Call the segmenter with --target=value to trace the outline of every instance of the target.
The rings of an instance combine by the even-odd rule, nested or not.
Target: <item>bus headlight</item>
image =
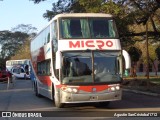
[[[66,92],[73,93],[78,93],[78,88],[72,87],[62,87],[61,90]]]
[[[74,88],[72,91],[75,93],[79,92],[78,91],[78,89]]]
[[[72,92],[72,89],[71,88],[67,88],[66,91],[71,92]]]
[[[115,91],[115,87],[111,87],[111,89],[110,87],[111,91]]]
[[[116,88],[115,86],[116,90],[120,90],[120,86],[116,86]]]
[[[120,89],[120,85],[111,85],[109,89],[111,91],[119,91]]]

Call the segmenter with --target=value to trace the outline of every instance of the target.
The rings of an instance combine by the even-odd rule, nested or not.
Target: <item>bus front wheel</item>
[[[56,102],[55,100],[55,106],[59,108],[63,108],[64,106],[64,104],[59,101],[61,100],[57,100]]]
[[[61,103],[60,92],[57,91],[59,90],[55,88],[54,84],[52,84],[52,98],[54,102],[55,107],[59,108],[63,108],[65,106],[63,105],[65,104]]]
[[[62,104],[61,102],[60,95],[57,95],[54,90],[54,102],[56,107],[59,108],[63,108],[64,106],[63,102]]]

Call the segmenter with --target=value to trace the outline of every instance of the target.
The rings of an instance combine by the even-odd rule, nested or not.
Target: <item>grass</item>
[[[136,77],[124,77],[123,84],[123,85],[125,88],[143,91],[148,91],[156,93],[159,93],[160,95],[160,76],[150,76],[149,78],[149,82],[147,80],[147,77],[143,76],[138,76]],[[148,84],[148,82],[149,83],[149,87]]]
[[[134,79],[142,81],[147,81],[147,77],[141,76],[137,76],[139,77],[124,77],[124,80],[136,80]],[[149,82],[154,83],[160,85],[160,76],[150,76],[149,78]]]

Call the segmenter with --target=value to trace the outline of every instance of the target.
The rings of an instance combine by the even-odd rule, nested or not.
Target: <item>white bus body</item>
[[[54,100],[56,107],[63,107],[64,104],[69,103],[79,103],[94,102],[103,104],[109,101],[121,100],[122,94],[122,90],[121,86],[123,70],[122,65],[123,67],[122,60],[123,56],[121,46],[116,27],[114,20],[112,16],[108,14],[92,13],[71,13],[67,14],[60,14],[55,16],[49,23],[31,42],[31,58],[34,75],[34,84],[36,95],[42,95]],[[126,62],[128,69],[130,66],[130,57],[126,54],[124,55]]]

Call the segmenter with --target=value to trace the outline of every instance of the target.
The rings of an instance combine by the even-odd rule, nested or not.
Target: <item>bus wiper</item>
[[[70,58],[82,56],[82,53],[87,52],[93,51],[89,49],[85,49],[87,50],[84,50],[77,55],[70,56],[66,56],[69,58],[66,59],[70,59]]]
[[[104,54],[105,55],[112,56],[116,57],[114,56],[117,56],[110,53],[107,53],[101,50],[97,49],[96,48],[97,51]]]
[[[78,57],[82,55],[74,55],[72,56],[67,57],[67,59],[73,58],[74,57]]]

